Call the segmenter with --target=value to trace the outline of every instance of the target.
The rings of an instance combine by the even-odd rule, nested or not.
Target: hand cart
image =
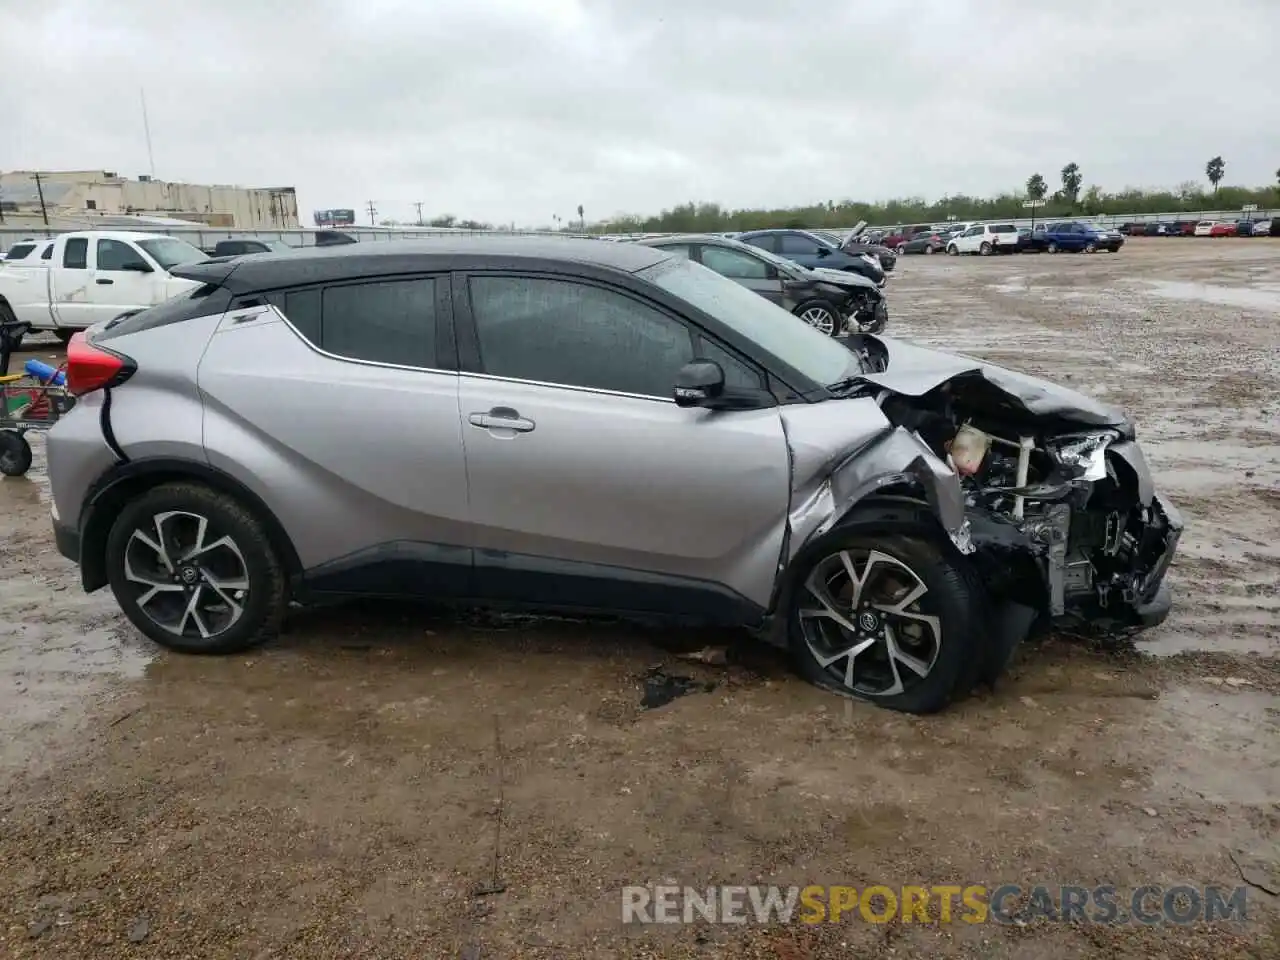
[[[13,477],[24,476],[32,464],[32,450],[25,436],[28,431],[46,431],[74,405],[74,399],[66,389],[63,367],[54,368],[35,362],[29,362],[24,373],[9,374],[10,357],[30,328],[29,323],[9,322],[0,324],[0,474]]]

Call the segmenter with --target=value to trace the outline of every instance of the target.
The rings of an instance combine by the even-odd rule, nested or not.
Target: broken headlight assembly
[[[1106,452],[1109,446],[1119,438],[1119,432],[1112,430],[1055,438],[1046,442],[1045,447],[1056,462],[1065,468],[1076,478],[1088,481],[1097,481],[1107,478]]]

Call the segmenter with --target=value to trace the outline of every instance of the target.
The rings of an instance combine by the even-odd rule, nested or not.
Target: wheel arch
[[[125,504],[154,488],[167,483],[183,482],[198,483],[235,498],[262,523],[269,542],[277,554],[295,593],[300,589],[302,565],[291,539],[272,511],[260,497],[231,475],[207,464],[167,458],[151,458],[118,464],[101,477],[87,498],[80,530],[80,567],[83,586],[87,592],[107,586],[106,543],[113,521]]]

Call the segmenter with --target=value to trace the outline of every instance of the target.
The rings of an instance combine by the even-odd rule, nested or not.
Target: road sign
[[[1034,208],[1046,206],[1046,201],[1042,199],[1037,200],[1028,200],[1023,202],[1022,206],[1025,208]]]
[[[1258,204],[1246,204],[1242,207],[1242,211],[1247,212],[1253,212],[1258,210]]]

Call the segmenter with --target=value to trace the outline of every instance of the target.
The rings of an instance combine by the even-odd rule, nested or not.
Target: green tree
[[[1225,174],[1225,163],[1221,155],[1213,157],[1206,165],[1205,173],[1214,190],[1216,195],[1219,185]]]
[[[1045,196],[1047,192],[1047,183],[1041,174],[1037,172],[1030,177],[1026,183],[1026,187],[1028,199],[1035,200],[1042,200]]]
[[[451,214],[445,214],[433,218],[429,221],[429,225],[433,227],[442,227],[446,228],[454,226],[457,218]]]
[[[1062,194],[1067,204],[1072,207],[1076,205],[1083,180],[1078,164],[1070,161],[1061,171],[1061,178],[1063,186]]]

